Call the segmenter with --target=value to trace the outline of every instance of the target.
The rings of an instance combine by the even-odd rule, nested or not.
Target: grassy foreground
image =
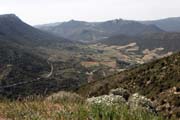
[[[12,119],[15,120],[164,120],[163,118],[147,113],[140,111],[130,111],[127,106],[118,105],[114,106],[96,105],[89,105],[86,103],[82,101],[76,100],[67,100],[63,99],[55,100],[47,100],[42,99],[17,101],[12,101],[4,100],[0,101],[0,120]]]

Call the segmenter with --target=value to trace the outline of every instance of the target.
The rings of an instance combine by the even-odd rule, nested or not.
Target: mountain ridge
[[[153,24],[164,30],[168,32],[180,32],[180,17],[168,17],[170,18],[166,18],[157,20],[143,21],[139,21],[142,23],[148,25]]]
[[[67,22],[63,22],[58,25],[54,26],[48,25],[50,26],[44,25],[46,26],[40,25],[42,26],[35,26],[38,28],[47,32],[53,33],[53,34],[65,37],[66,38],[75,40],[92,41],[98,40],[115,35],[121,34],[130,35],[136,35],[148,32],[158,32],[163,31],[154,25],[145,25],[135,21],[125,20],[119,19],[115,19],[117,20],[111,20],[103,22],[92,22],[78,21],[72,20]],[[82,35],[85,31],[87,35],[87,37],[83,37]]]
[[[46,44],[46,45],[59,42],[72,42],[69,40],[67,40],[61,37],[58,37],[46,32],[42,31],[31,26],[22,21],[21,19],[14,14],[5,14],[0,16],[0,27],[1,27],[0,31],[0,35],[4,37],[5,37],[10,40],[15,41],[24,45],[28,45],[28,46],[32,44],[32,46],[41,45]]]

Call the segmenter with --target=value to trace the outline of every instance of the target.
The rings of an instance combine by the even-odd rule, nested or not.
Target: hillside
[[[27,45],[32,47],[37,46],[41,46],[45,45],[45,46],[57,43],[58,42],[66,42],[66,39],[59,37],[55,37],[55,36],[45,32],[39,30],[25,23],[15,15],[13,14],[7,14],[5,15],[0,15],[0,35],[7,39],[22,45]]]
[[[177,53],[173,55],[159,60],[130,69],[115,75],[113,75],[103,79],[86,85],[77,90],[77,92],[81,95],[86,97],[97,96],[104,94],[108,94],[108,93],[111,89],[121,87],[127,89],[132,93],[138,92],[146,96],[156,103],[158,110],[166,116],[170,117],[174,116],[179,119],[180,111],[180,80],[179,82],[180,74],[179,75],[180,67],[180,53]]]
[[[113,36],[109,38],[98,41],[97,43],[100,43],[108,45],[126,45],[132,43],[137,43],[141,50],[149,49],[162,48],[167,52],[173,51],[174,52],[179,51],[180,46],[179,41],[180,43],[180,33],[173,33],[163,32],[160,32],[156,33],[147,33],[142,35],[136,36],[129,36],[123,35]]]
[[[62,90],[73,90],[81,85],[97,79],[110,74],[116,72],[116,67],[114,71],[109,70],[114,67],[114,60],[108,62],[107,58],[111,57],[112,55],[105,57],[99,58],[98,56],[102,53],[97,50],[86,45],[81,44],[77,42],[73,42],[64,38],[55,36],[45,32],[39,30],[25,23],[19,18],[16,15],[10,14],[6,15],[1,15],[0,18],[0,68],[0,96],[10,98],[16,98],[20,96],[23,97],[31,95],[38,94],[44,95]],[[95,58],[94,63],[98,62],[98,67],[90,64],[90,68],[86,66],[90,63],[91,58]],[[110,66],[105,66],[107,61]],[[99,62],[101,60],[102,64]]]
[[[47,88],[54,88],[48,91],[50,92],[57,90],[57,79],[47,78],[44,76],[47,76],[51,70],[52,63],[49,59],[53,54],[47,51],[50,49],[65,49],[71,46],[74,46],[72,42],[60,37],[57,37],[48,33],[39,30],[25,23],[19,19],[16,15],[12,14],[5,15],[1,15],[0,18],[0,75],[0,96],[4,96],[10,98],[15,98],[19,96],[25,96],[33,94],[44,94]],[[69,63],[60,63],[57,65],[63,66],[67,66],[65,65]],[[60,89],[58,86],[58,90],[63,88],[60,85]],[[60,84],[64,85],[62,82]],[[58,54],[61,55],[63,54]],[[77,83],[72,83],[75,84]]]
[[[98,40],[109,37],[115,35],[123,34],[128,35],[137,35],[145,33],[154,32],[158,32],[163,31],[157,27],[153,25],[145,25],[138,22],[125,20],[119,19],[115,20],[113,20],[102,22],[88,22],[71,20],[71,21],[61,23],[57,24],[42,25],[36,26],[38,28],[47,32],[52,33],[58,36],[62,36],[69,39],[81,41],[85,42],[89,42]]]
[[[50,67],[45,59],[41,57],[28,48],[4,39],[3,37],[1,40],[0,38],[0,77],[0,91],[1,95],[4,95],[8,97],[17,96],[16,93],[18,93],[18,90],[17,88],[16,91],[14,87],[6,88],[3,87],[22,82],[26,82],[31,81],[36,79],[43,74],[43,72],[47,73],[46,72],[50,71]],[[28,90],[28,87],[24,87],[26,88],[21,88],[19,91],[20,91],[25,94],[27,92],[26,89]],[[11,90],[14,89],[15,91]]]
[[[148,25],[153,24],[157,26],[163,30],[170,32],[180,32],[180,17],[171,17],[173,18],[168,18],[157,20],[147,21],[143,21],[140,23],[147,24]]]

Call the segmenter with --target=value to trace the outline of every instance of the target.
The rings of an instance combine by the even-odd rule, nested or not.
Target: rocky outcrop
[[[129,96],[130,96],[130,92],[127,90],[122,88],[118,88],[116,89],[112,89],[109,94],[117,95],[121,96],[127,100],[128,100]]]
[[[126,104],[126,100],[121,96],[117,95],[103,95],[103,96],[88,98],[87,101],[88,103],[93,104],[104,104],[109,105],[122,104]]]
[[[151,100],[146,98],[146,97],[143,96],[138,94],[139,93],[134,93],[136,94],[131,95],[128,100],[128,104],[130,108],[131,109],[135,110],[140,109],[142,109],[152,113],[156,113],[156,110],[154,106],[152,101]]]
[[[122,88],[118,88],[116,89],[112,89],[109,94],[110,95],[105,95],[96,97],[88,98],[87,101],[88,103],[93,104],[97,104],[114,105],[123,105],[121,104],[126,105],[130,106],[129,107],[129,109],[134,110],[141,110],[152,113],[156,114],[157,113],[152,101],[144,96],[140,95],[137,93],[130,95],[130,92],[127,90]]]

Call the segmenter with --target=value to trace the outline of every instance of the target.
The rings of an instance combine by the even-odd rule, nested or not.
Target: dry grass
[[[89,61],[84,61],[86,62],[81,62],[81,65],[87,68],[89,67],[98,66],[99,66],[99,62]]]
[[[44,98],[40,98],[28,99],[21,101],[12,101],[4,100],[0,102],[0,114],[1,118],[5,120],[9,119],[18,120],[163,120],[161,117],[155,116],[151,114],[145,113],[141,111],[133,111],[129,110],[127,106],[122,106],[124,105],[118,106],[119,105],[114,106],[96,105],[89,105],[86,103],[78,100],[74,100],[81,98],[77,94],[71,93],[62,92],[55,94],[53,98],[56,98],[56,100],[52,99],[52,96],[45,99]]]

